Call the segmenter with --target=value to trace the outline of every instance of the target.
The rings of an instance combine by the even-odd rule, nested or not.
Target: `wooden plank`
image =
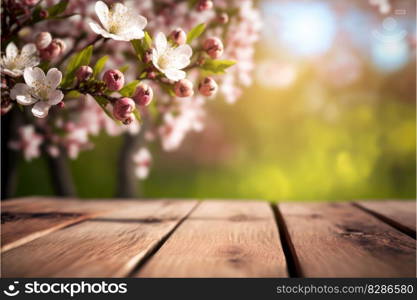
[[[1,203],[1,222],[2,226],[1,235],[1,252],[9,250],[61,228],[86,219],[112,209],[120,206],[111,205],[107,205],[102,201],[90,201],[64,200],[55,198],[30,197],[32,198],[25,198],[12,200]]]
[[[287,269],[284,254],[280,244],[279,235],[271,207],[266,202],[218,201],[207,201],[202,203],[176,231],[151,259],[133,276],[142,277],[287,277]]]
[[[388,225],[349,203],[284,203],[278,205],[289,236],[289,245],[295,259],[295,265],[299,268],[302,276],[309,277],[414,277],[416,273],[416,247],[415,240]]]
[[[355,203],[360,207],[377,216],[382,220],[404,232],[409,235],[415,238],[416,236],[416,201],[363,201]]]
[[[116,277],[128,275],[131,270],[154,249],[163,238],[173,230],[179,221],[187,215],[197,202],[193,201],[139,201],[131,203],[130,207],[95,218],[54,232],[6,252],[2,256],[2,271],[4,277]]]

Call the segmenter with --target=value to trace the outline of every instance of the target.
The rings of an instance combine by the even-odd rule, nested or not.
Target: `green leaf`
[[[104,67],[109,57],[110,56],[106,56],[108,55],[101,57],[96,63],[93,69],[93,78],[98,78],[96,77],[100,74]]]
[[[121,72],[124,73],[129,69],[129,65],[125,65],[119,68],[120,73]]]
[[[81,96],[81,95],[82,94],[77,91],[73,90],[65,94],[65,97],[70,98],[77,98]]]
[[[144,42],[144,46],[146,46],[146,49],[151,49],[152,47],[153,40],[152,39],[148,32],[145,31],[144,33],[144,37],[143,42]]]
[[[230,60],[217,60],[207,59],[206,62],[200,67],[204,70],[214,74],[224,74],[226,69],[232,66],[236,63],[236,61]]]
[[[75,73],[79,67],[85,65],[89,65],[93,50],[93,46],[92,45],[75,54],[71,57],[71,58],[66,68],[66,73],[62,81],[62,86],[65,87],[71,84],[75,78]]]
[[[135,90],[137,86],[140,82],[139,80],[134,80],[123,87],[119,92],[122,96],[127,97],[131,97],[135,91]]]
[[[194,7],[198,2],[198,0],[188,0],[188,6],[190,9]]]
[[[48,8],[48,13],[49,17],[54,17],[60,14],[65,11],[69,2],[68,0],[63,0],[52,6]]]
[[[140,114],[138,110],[136,108],[133,112],[133,113],[135,117],[139,123],[142,123],[142,119]]]
[[[49,17],[49,19],[58,20],[66,19],[74,16],[79,15],[79,14],[74,13],[72,14],[68,14],[59,16]]]
[[[187,35],[187,43],[191,43],[194,39],[198,38],[204,31],[206,27],[207,26],[203,23],[201,23],[189,31]]]
[[[133,39],[135,40],[131,40],[131,43],[135,51],[135,53],[141,57],[142,57],[145,51],[143,48],[143,46],[141,40],[137,39]]]
[[[106,105],[108,104],[108,100],[105,98],[101,96],[94,96],[94,98],[96,101],[100,106],[106,114],[108,117],[117,122],[119,121],[115,120],[111,113],[107,110]]]

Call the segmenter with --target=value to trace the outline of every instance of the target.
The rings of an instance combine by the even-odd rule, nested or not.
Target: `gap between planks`
[[[416,239],[416,212],[415,208],[416,203],[411,201],[397,202],[386,201],[382,202],[365,201],[363,202],[353,202],[352,205],[364,211],[385,223],[391,226],[414,239]],[[409,205],[412,204],[411,211]]]
[[[270,205],[266,202],[236,201],[218,201],[203,201],[176,230],[174,234],[165,242],[153,256],[149,258],[145,264],[141,265],[137,272],[133,272],[133,277],[260,277],[288,277],[286,260],[283,252],[276,221]]]
[[[415,277],[415,240],[397,230],[366,212],[348,203],[280,203],[277,212],[278,219],[283,226],[286,238],[284,243],[290,251],[288,258],[294,262],[296,275],[311,277]]]

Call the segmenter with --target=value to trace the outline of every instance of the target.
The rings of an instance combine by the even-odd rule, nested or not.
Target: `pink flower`
[[[47,47],[41,50],[40,51],[40,56],[43,60],[47,60],[49,61],[59,56],[63,51],[63,47],[60,41],[54,39]]]
[[[137,105],[142,106],[146,106],[150,104],[153,98],[153,92],[152,88],[148,85],[144,83],[142,83],[137,87],[135,92],[133,96],[133,98]]]
[[[182,45],[186,43],[187,37],[186,33],[180,28],[177,28],[170,33],[169,38],[175,43],[179,45]]]
[[[209,0],[200,0],[197,5],[197,10],[201,12],[204,11],[209,10],[213,8],[213,1]]]
[[[113,69],[106,71],[103,76],[103,80],[106,84],[107,88],[112,91],[119,91],[124,85],[124,77],[123,73],[116,69]]]
[[[218,88],[218,86],[216,82],[213,78],[209,77],[206,77],[200,82],[199,87],[199,92],[203,95],[209,97],[213,95],[217,92]]]
[[[36,45],[39,50],[45,49],[45,48],[49,46],[52,41],[52,35],[48,32],[42,32],[38,34],[36,38]]]
[[[174,90],[177,97],[190,97],[194,94],[192,82],[187,79],[183,79],[181,80],[176,82],[174,86]]]
[[[150,152],[145,148],[141,148],[133,157],[133,162],[134,162],[136,166],[135,171],[135,175],[140,179],[144,179],[148,177],[150,165],[151,165],[152,159]]]
[[[130,124],[133,120],[133,118],[132,113],[135,108],[135,102],[130,98],[125,97],[117,100],[114,105],[113,110],[113,114],[116,119],[121,121],[125,124]]]
[[[82,66],[80,67],[79,67],[75,74],[76,77],[79,82],[81,82],[89,79],[93,74],[93,70],[91,67],[87,66]]]
[[[220,57],[223,53],[224,49],[222,41],[219,38],[215,37],[210,37],[212,38],[207,38],[203,43],[203,48],[212,59],[216,59]]]
[[[43,137],[35,132],[35,129],[33,125],[28,125],[21,127],[18,131],[20,140],[16,141],[11,141],[8,146],[12,149],[17,150],[22,150],[25,160],[30,161],[34,158],[40,157],[40,146],[43,141]]]

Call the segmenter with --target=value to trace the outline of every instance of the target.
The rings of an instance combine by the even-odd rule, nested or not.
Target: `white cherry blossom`
[[[102,1],[98,1],[95,5],[95,11],[103,27],[94,22],[90,22],[89,25],[94,32],[106,38],[109,38],[120,41],[129,41],[135,39],[140,39],[144,37],[144,32],[143,30],[147,24],[147,18],[137,14],[131,9],[120,3],[117,3],[109,10],[108,6]]]
[[[50,69],[45,76],[45,74],[40,68],[34,67],[36,68],[26,68],[23,74],[26,84],[22,83],[17,83],[11,91],[11,98],[15,100],[22,105],[30,105],[35,104],[32,109],[33,115],[39,118],[43,118],[46,117],[51,106],[57,104],[62,101],[64,95],[61,91],[56,89],[62,80],[62,74],[58,69],[54,68]]]
[[[8,143],[9,148],[16,150],[22,150],[25,160],[30,161],[34,158],[39,157],[41,153],[40,149],[40,145],[41,145],[44,139],[42,135],[36,133],[34,125],[27,125],[19,128],[18,130],[19,140],[13,140]]]
[[[166,77],[171,80],[176,81],[186,78],[186,73],[181,70],[190,64],[190,59],[192,55],[192,48],[188,45],[184,44],[177,47],[170,46],[164,33],[161,32],[156,35],[154,48],[152,51],[152,60],[155,67],[160,71],[165,74]]]
[[[17,46],[11,41],[6,48],[6,54],[0,60],[0,64],[2,69],[2,73],[14,77],[19,77],[23,74],[25,67],[33,67],[38,65],[40,61],[37,50],[35,44],[26,44],[19,53]]]
[[[134,155],[133,157],[133,161],[135,165],[135,175],[140,179],[145,179],[147,176],[148,178],[149,170],[152,159],[151,155],[148,149],[144,148],[140,148]]]

